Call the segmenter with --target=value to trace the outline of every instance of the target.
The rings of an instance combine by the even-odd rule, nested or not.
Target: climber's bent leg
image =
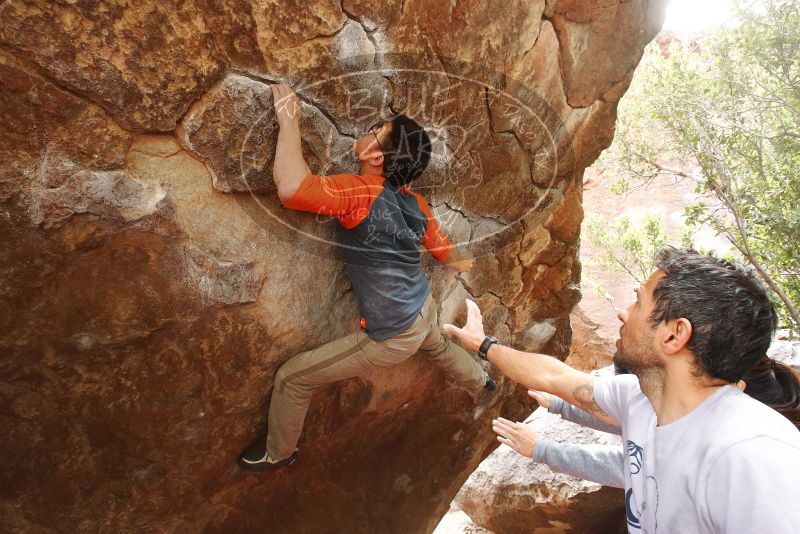
[[[281,460],[292,455],[301,434],[305,417],[314,391],[323,385],[363,374],[372,369],[396,365],[415,353],[426,334],[425,321],[421,314],[417,321],[406,331],[388,340],[374,341],[360,331],[307,352],[296,355],[281,366],[276,376],[269,410],[267,448],[271,460]]]
[[[293,453],[302,430],[304,419],[314,391],[324,384],[356,376],[363,373],[369,369],[359,355],[360,350],[359,341],[366,344],[370,341],[363,333],[359,332],[341,338],[306,352],[298,354],[287,361],[280,367],[275,379],[269,411],[267,446],[267,451],[272,460],[281,460],[288,457]]]

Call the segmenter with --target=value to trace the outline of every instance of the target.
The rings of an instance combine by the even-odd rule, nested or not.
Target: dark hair
[[[751,371],[746,374],[742,378],[745,382],[745,393],[776,410],[800,429],[800,382],[797,375],[789,366],[765,356],[763,356]]]
[[[652,326],[680,318],[686,318],[692,325],[692,333],[686,347],[693,353],[698,372],[730,382],[737,382],[752,368],[767,351],[778,323],[777,314],[764,287],[749,270],[725,260],[699,254],[693,250],[668,247],[659,251],[656,260],[657,268],[667,274],[656,285],[653,291],[655,306],[650,319]]]
[[[431,151],[431,141],[426,131],[417,123],[406,115],[400,114],[391,120],[392,127],[387,142],[383,144],[384,156],[384,173],[387,180],[396,186],[408,185],[420,176],[429,163]]]

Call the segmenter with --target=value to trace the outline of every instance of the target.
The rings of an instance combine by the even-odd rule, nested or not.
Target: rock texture
[[[572,340],[569,354],[565,362],[577,369],[587,372],[610,365],[616,348],[616,341],[618,337],[613,337],[604,331],[603,327],[592,321],[583,310],[583,299],[580,304],[574,308],[571,317]]]
[[[453,504],[465,512],[474,523],[497,534],[548,533],[591,534],[595,533],[624,534],[627,530],[623,490],[604,486],[551,471],[546,465],[537,463],[518,454],[506,445],[500,445],[473,473],[456,496]],[[614,444],[621,447],[621,438],[569,423],[541,408],[535,411],[529,419],[529,426],[536,431],[538,439],[557,442]]]
[[[292,470],[265,477],[246,476],[233,467],[237,454],[263,432],[274,371],[289,356],[357,329],[354,299],[333,245],[333,221],[283,209],[275,197],[270,173],[276,132],[268,84],[281,79],[295,87],[303,103],[304,152],[317,173],[352,170],[351,140],[381,118],[401,110],[421,120],[435,137],[432,167],[415,187],[430,199],[447,230],[478,257],[474,270],[458,277],[425,260],[443,321],[460,320],[465,296],[480,302],[489,329],[510,345],[565,356],[570,343],[569,311],[580,296],[578,259],[582,172],[612,139],[616,108],[645,45],[659,28],[665,0],[593,2],[372,0],[255,2],[248,0],[162,2],[6,0],[0,3],[0,423],[0,530],[14,532],[424,532],[432,530],[466,477],[495,445],[488,423],[497,413],[516,418],[525,410],[522,397],[509,382],[479,405],[419,355],[398,367],[327,387],[314,399],[301,445],[301,460]]]
[[[495,534],[488,530],[475,524],[470,517],[456,506],[451,504],[451,507],[431,534]]]

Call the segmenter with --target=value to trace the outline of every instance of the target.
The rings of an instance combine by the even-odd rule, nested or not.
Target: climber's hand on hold
[[[286,84],[274,84],[270,86],[272,92],[274,105],[275,115],[280,126],[298,122],[300,116],[301,110],[297,96]]]
[[[474,266],[474,261],[471,257],[467,259],[465,259],[453,262],[447,263],[447,267],[457,272],[468,272]]]
[[[460,340],[462,345],[468,350],[472,350],[477,351],[486,337],[482,322],[482,316],[478,305],[472,300],[466,299],[467,311],[467,322],[463,328],[459,328],[451,324],[444,324],[442,330],[445,334],[456,337]]]
[[[510,447],[519,454],[532,458],[536,443],[536,433],[527,425],[523,423],[515,422],[502,418],[498,418],[492,421],[492,429],[497,435],[497,440]]]
[[[474,265],[474,258],[461,246],[457,246],[451,249],[450,257],[446,263],[446,266],[450,269],[459,272],[468,272]]]

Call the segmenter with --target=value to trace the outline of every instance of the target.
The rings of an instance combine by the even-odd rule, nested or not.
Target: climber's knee
[[[432,345],[420,348],[420,350],[430,356],[434,357],[439,355],[447,350],[450,342],[442,336],[440,336],[439,341]]]
[[[291,372],[285,362],[278,370],[274,382],[274,391],[282,392],[286,385]]]

